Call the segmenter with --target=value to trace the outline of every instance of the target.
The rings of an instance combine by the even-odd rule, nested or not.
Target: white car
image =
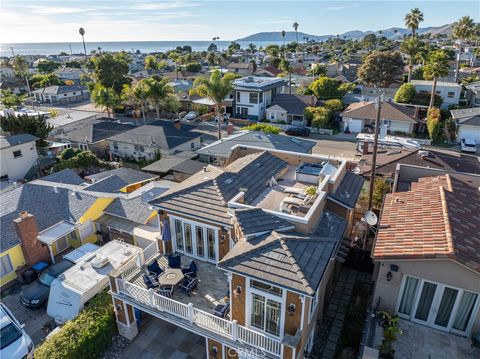
[[[477,150],[477,146],[474,140],[470,139],[463,139],[460,141],[461,151],[463,152],[467,152],[476,153]]]
[[[34,350],[34,345],[32,340],[23,328],[24,326],[19,323],[7,307],[2,303],[0,303],[0,358],[21,359],[25,358],[29,359],[33,358]]]
[[[192,111],[188,112],[185,116],[184,119],[189,121],[194,120],[197,116],[198,118],[198,113],[194,111]]]

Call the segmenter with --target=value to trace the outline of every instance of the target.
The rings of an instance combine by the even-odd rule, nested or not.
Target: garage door
[[[353,119],[344,118],[344,130],[348,127],[351,132],[361,132],[363,129],[363,120]]]
[[[478,128],[471,126],[460,126],[458,132],[457,140],[460,141],[461,139],[465,139],[467,138],[475,140],[477,144],[480,144],[480,128]]]

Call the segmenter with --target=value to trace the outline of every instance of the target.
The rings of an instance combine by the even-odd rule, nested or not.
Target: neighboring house
[[[6,90],[10,91],[15,94],[20,95],[18,94],[26,93],[28,90],[26,85],[26,81],[23,79],[18,78],[12,75],[12,76],[8,75],[6,76],[2,75],[0,79],[0,89],[2,90]]]
[[[79,125],[75,125],[76,129],[69,131],[60,131],[55,137],[55,139],[65,142],[66,141],[70,142],[73,148],[78,148],[82,150],[89,150],[104,158],[108,157],[109,151],[109,143],[108,138],[120,133],[136,128],[134,125],[120,123],[108,118],[102,118],[97,120],[89,121]]]
[[[312,149],[315,145],[315,142],[298,138],[276,134],[270,134],[254,131],[242,131],[240,133],[225,137],[196,151],[196,153],[200,155],[199,159],[203,162],[220,166],[227,165],[233,149],[238,146],[246,145],[259,148],[310,154],[312,153]]]
[[[246,76],[253,75],[257,68],[256,64],[254,62],[250,62],[246,63],[242,62],[238,63],[233,62],[227,65],[227,67],[228,71],[242,76]]]
[[[323,313],[324,304],[331,292],[333,274],[343,260],[346,248],[343,239],[350,219],[329,208],[342,196],[355,204],[362,186],[350,186],[358,176],[346,171],[346,161],[333,160],[326,157],[271,150],[263,151],[253,148],[236,149],[234,156],[238,159],[222,170],[210,165],[149,203],[158,211],[161,229],[160,257],[156,257],[149,251],[127,265],[128,272],[111,273],[111,292],[117,311],[116,317],[120,335],[132,339],[139,331],[133,309],[141,310],[205,338],[206,353],[208,357],[239,357],[243,354],[271,358],[298,358],[311,351],[317,321]],[[198,284],[194,294],[189,296],[176,289],[159,293],[147,289],[142,276],[142,268],[154,260],[165,269],[167,259],[161,254],[173,251],[182,254],[183,265],[187,267],[193,258],[196,262]],[[300,191],[311,185],[318,185],[316,197],[297,207],[287,203],[297,202],[285,191],[292,187]],[[306,166],[318,169],[308,176]]]
[[[84,101],[89,99],[90,95],[88,89],[80,85],[73,85],[69,86],[65,85],[59,86],[51,86],[40,89],[32,92],[39,103],[47,103],[53,105],[61,105],[78,102]]]
[[[475,140],[477,144],[480,144],[480,108],[467,108],[469,109],[450,110],[452,117],[455,121],[457,128],[457,140],[459,141],[462,139],[470,139]]]
[[[275,78],[283,72],[277,68],[273,66],[266,66],[257,69],[254,74],[255,76],[264,77],[273,77]]]
[[[84,187],[85,191],[101,192],[106,193],[129,193],[137,189],[154,180],[157,176],[145,172],[123,167],[109,170],[86,176],[85,179],[90,185]]]
[[[311,106],[315,106],[317,102],[316,98],[313,96],[294,94],[276,94],[272,99],[271,105],[266,109],[266,117],[269,121],[274,122],[288,123],[294,125],[306,125],[304,113],[305,108]]]
[[[373,304],[380,300],[380,309],[394,312],[407,321],[468,338],[480,329],[480,317],[479,313],[480,297],[480,232],[480,207],[479,176],[467,174],[447,173],[437,170],[401,165],[398,171],[393,192],[385,197],[372,254],[375,265],[374,277],[376,281]]]
[[[165,155],[169,155],[183,151],[194,151],[201,147],[200,133],[191,130],[196,127],[190,125],[180,124],[180,121],[169,121],[159,120],[148,125],[140,126],[135,128],[118,134],[108,138],[109,147],[112,155],[127,158],[153,160],[158,154]]]
[[[272,98],[278,93],[282,92],[282,89],[286,84],[285,80],[281,78],[259,77],[249,76],[237,79],[233,82],[235,95],[233,103],[234,117],[259,121],[265,118],[266,108],[271,105]]]
[[[474,107],[480,107],[480,81],[476,81],[465,85],[464,86],[466,89],[466,95],[468,103],[469,106]]]
[[[81,75],[86,74],[86,71],[80,68],[79,68],[62,67],[54,71],[54,75],[55,73],[59,79],[66,80],[79,81],[81,76]]]
[[[0,181],[6,181],[13,182],[24,178],[29,171],[38,161],[38,155],[36,145],[36,141],[38,138],[29,134],[18,134],[20,135],[0,136],[0,158],[1,168]]]
[[[173,180],[177,182],[181,182],[196,173],[202,170],[206,163],[191,159],[194,155],[189,155],[185,151],[177,154],[163,158],[141,169],[143,171],[158,175],[162,177],[169,176],[173,177]]]
[[[410,134],[414,132],[414,129],[417,122],[415,109],[390,102],[383,102],[381,109],[380,119],[382,123],[387,125],[388,131],[390,133],[400,132]],[[375,123],[377,111],[375,107],[375,102],[371,101],[372,102],[359,102],[350,104],[341,114],[344,130],[348,129],[351,132],[362,132],[366,125],[372,127]]]
[[[454,82],[450,82],[438,81],[436,87],[436,94],[440,96],[443,101],[441,107],[446,108],[451,105],[458,105],[459,103],[462,87],[462,86]],[[411,84],[415,86],[417,92],[422,93],[430,94],[433,86],[433,81],[423,80],[412,80]]]

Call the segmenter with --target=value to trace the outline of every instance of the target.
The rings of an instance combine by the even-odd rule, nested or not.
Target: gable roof
[[[150,207],[147,202],[143,201],[142,196],[137,197],[128,199],[122,198],[118,198],[114,199],[110,205],[105,208],[104,213],[127,219],[135,222],[140,224],[144,224],[149,218],[152,214],[153,210],[148,207]]]
[[[247,208],[243,209],[234,209],[234,215],[244,235],[247,236],[257,233],[268,231],[268,232],[288,228],[294,226],[289,222],[281,218],[266,212],[260,208]]]
[[[84,188],[86,191],[90,191],[110,193],[114,193],[119,191],[126,186],[136,183],[152,180],[157,176],[148,173],[128,168],[122,167],[116,169],[110,170],[87,176],[85,178],[93,182],[92,184]]]
[[[303,153],[310,153],[316,142],[303,139],[277,134],[271,134],[255,131],[246,131],[241,133],[226,137],[221,140],[215,142],[196,151],[198,153],[204,155],[209,155],[223,157],[229,157],[232,147],[239,145],[246,145],[269,149],[273,149]]]
[[[380,224],[372,254],[374,259],[411,259],[446,258],[452,259],[480,273],[480,218],[480,189],[447,174],[439,176],[419,178],[418,182],[411,183],[411,190],[406,192],[397,192],[386,195],[380,220]]]
[[[87,88],[83,86],[79,85],[62,85],[58,86],[50,86],[31,92],[34,93],[38,93],[55,95],[74,92],[81,91],[87,91]]]
[[[349,208],[354,208],[360,194],[362,188],[365,181],[364,178],[349,171],[347,171],[344,176],[340,184],[334,193],[329,193],[328,197],[333,199],[340,203]]]
[[[18,135],[0,136],[0,149],[11,147],[31,142],[33,142],[39,139],[39,138],[30,134],[16,134]]]
[[[480,107],[476,108],[468,108],[462,109],[450,110],[453,119],[458,120],[464,119],[465,118],[469,118],[480,115]]]
[[[415,116],[415,109],[390,102],[383,102],[381,109],[381,119],[414,123],[416,123]],[[376,116],[377,110],[373,101],[369,102],[358,102],[350,104],[341,114],[342,117],[350,117],[354,118],[376,120]]]
[[[314,106],[317,101],[311,96],[295,94],[276,94],[272,99],[271,105],[273,106],[277,105],[288,112],[290,114],[303,115],[305,108],[309,106]]]
[[[242,190],[245,191],[244,200],[247,204],[257,197],[265,188],[269,179],[287,167],[287,163],[275,156],[267,152],[262,152],[242,157],[223,169],[212,166],[207,166],[205,171],[200,172],[181,183],[163,196],[150,202],[161,209],[168,210],[185,215],[223,224],[231,225],[231,219],[227,209],[227,203]]]
[[[75,185],[79,185],[85,182],[85,180],[78,175],[74,170],[68,168],[54,173],[42,178],[43,181],[48,181],[52,182],[70,184]]]
[[[113,121],[97,121],[95,122],[90,122],[84,127],[68,132],[64,135],[60,136],[59,137],[82,143],[94,143],[102,140],[112,136],[119,133],[133,129],[135,126],[133,125],[120,123]]]
[[[85,212],[89,208],[94,204],[96,198],[87,194],[76,192],[64,188],[47,186],[36,184],[34,181],[20,186],[9,191],[5,192],[0,195],[0,225],[1,223],[0,240],[1,252],[2,252],[20,243],[14,227],[13,220],[16,219],[21,211],[27,211],[35,216],[39,233],[49,227],[62,221],[65,221],[72,224],[76,223]]]

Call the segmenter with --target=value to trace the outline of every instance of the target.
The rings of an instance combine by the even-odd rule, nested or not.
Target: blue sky
[[[395,26],[402,27],[405,13],[414,7],[419,7],[424,13],[426,19],[421,26],[439,26],[456,20],[465,15],[474,16],[478,22],[480,15],[480,1],[397,1],[393,0],[377,1],[301,1],[269,0],[245,1],[226,0],[222,1],[186,0],[149,1],[145,0],[99,0],[95,1],[83,0],[66,0],[62,1],[48,0],[0,0],[0,43],[31,42],[66,42],[79,41],[78,29],[81,25],[86,29],[86,41],[185,40],[208,40],[217,35],[224,40],[236,39],[257,32],[291,30],[294,20],[300,24],[299,31],[317,35],[335,34],[353,30],[378,30]]]

